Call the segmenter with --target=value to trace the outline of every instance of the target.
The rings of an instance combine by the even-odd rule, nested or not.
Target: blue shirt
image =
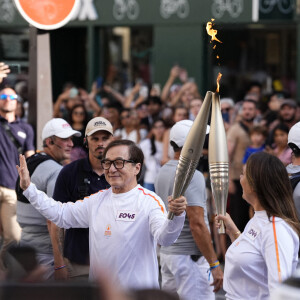
[[[88,158],[83,159],[77,160],[63,167],[63,168],[57,178],[53,196],[54,199],[63,203],[68,202],[75,202],[80,199],[78,187],[86,186],[82,183],[79,182],[80,177],[79,172],[84,172],[84,178],[88,179],[87,187],[89,195],[110,187],[103,174],[100,176],[93,171]],[[64,246],[64,257],[68,258],[72,262],[80,264],[89,264],[89,230],[85,228],[71,228],[66,231]]]
[[[247,147],[245,151],[245,154],[243,159],[243,163],[244,165],[247,161],[251,154],[258,152],[264,151],[265,147],[265,145],[262,146],[258,148],[248,147]]]
[[[2,186],[11,189],[15,189],[16,182],[18,175],[16,165],[19,164],[19,155],[18,151],[16,147],[1,124],[0,125],[0,186]],[[31,150],[35,150],[34,143],[34,133],[32,127],[28,124],[18,119],[10,123],[5,119],[0,116],[0,122],[6,123],[10,128],[12,134],[22,147],[24,153]]]

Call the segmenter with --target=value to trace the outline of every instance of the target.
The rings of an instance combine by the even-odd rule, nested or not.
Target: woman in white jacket
[[[223,286],[226,293],[226,299],[269,299],[272,291],[280,282],[288,278],[296,269],[298,258],[300,226],[292,196],[292,190],[288,175],[282,162],[276,157],[264,152],[258,152],[249,157],[240,179],[243,190],[243,198],[253,207],[255,212],[254,217],[248,222],[242,234],[228,215],[224,216],[219,215],[215,219],[224,221],[227,233],[231,239],[232,243],[228,249],[225,258],[224,282]]]

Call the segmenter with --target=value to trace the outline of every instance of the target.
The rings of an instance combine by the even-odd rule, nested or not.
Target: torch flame
[[[216,38],[217,32],[217,30],[213,29],[212,26],[213,25],[212,22],[207,22],[206,28],[207,34],[211,36],[212,37],[211,40],[212,41],[214,40],[220,42],[218,43],[222,43],[221,41]]]
[[[217,87],[216,92],[219,93],[220,84],[219,83],[222,76],[222,75],[219,71],[217,78]]]

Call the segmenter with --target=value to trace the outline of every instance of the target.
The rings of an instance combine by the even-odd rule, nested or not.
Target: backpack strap
[[[19,141],[16,138],[12,133],[11,129],[7,122],[4,121],[6,120],[1,119],[0,123],[3,128],[5,131],[5,132],[11,141],[17,149],[18,153],[21,154],[23,153],[23,148]]]
[[[278,278],[280,283],[282,281],[281,276],[280,260],[279,255],[278,245],[276,231],[275,222],[275,218],[274,216],[272,217],[273,231],[275,243],[276,258],[277,262]]]
[[[290,180],[292,187],[293,191],[295,189],[300,180],[300,172],[296,172],[298,173],[291,174]]]

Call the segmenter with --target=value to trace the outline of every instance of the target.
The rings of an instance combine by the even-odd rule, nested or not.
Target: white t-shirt
[[[125,128],[121,129],[117,129],[114,134],[115,137],[119,137],[122,139],[127,139],[132,141],[135,143],[139,142],[138,141],[137,129],[136,129],[132,131],[128,134],[126,132]],[[146,129],[139,129],[140,139],[140,141],[144,140],[146,138],[147,134],[148,133]]]
[[[153,155],[151,155],[151,141],[150,139],[146,139],[140,143],[140,148],[142,149],[144,156],[144,164],[146,168],[144,179],[144,182],[154,184],[156,178],[159,171],[161,167],[161,162],[163,154],[163,143],[158,141],[155,141],[156,153]]]
[[[267,216],[266,211],[256,211],[254,216],[248,223],[245,228],[243,233],[230,246],[227,251],[225,261],[224,283],[223,285],[227,299],[269,299],[269,294],[278,284],[279,280],[279,276],[274,235],[272,220],[270,221]],[[275,224],[278,247],[280,269],[281,271],[281,279],[284,280],[293,274],[296,268],[298,259],[299,238],[295,231],[284,221],[280,218],[275,217]]]
[[[90,261],[90,279],[96,279],[100,271],[107,270],[109,277],[113,283],[118,283],[125,288],[158,288],[158,266],[156,252],[156,244],[171,245],[178,237],[184,224],[185,213],[171,220],[167,220],[165,207],[162,200],[154,193],[138,185],[127,193],[114,194],[111,189],[101,191],[75,203],[61,203],[46,196],[43,192],[38,191],[32,183],[24,194],[36,208],[46,217],[62,228],[72,228],[89,227]]]

